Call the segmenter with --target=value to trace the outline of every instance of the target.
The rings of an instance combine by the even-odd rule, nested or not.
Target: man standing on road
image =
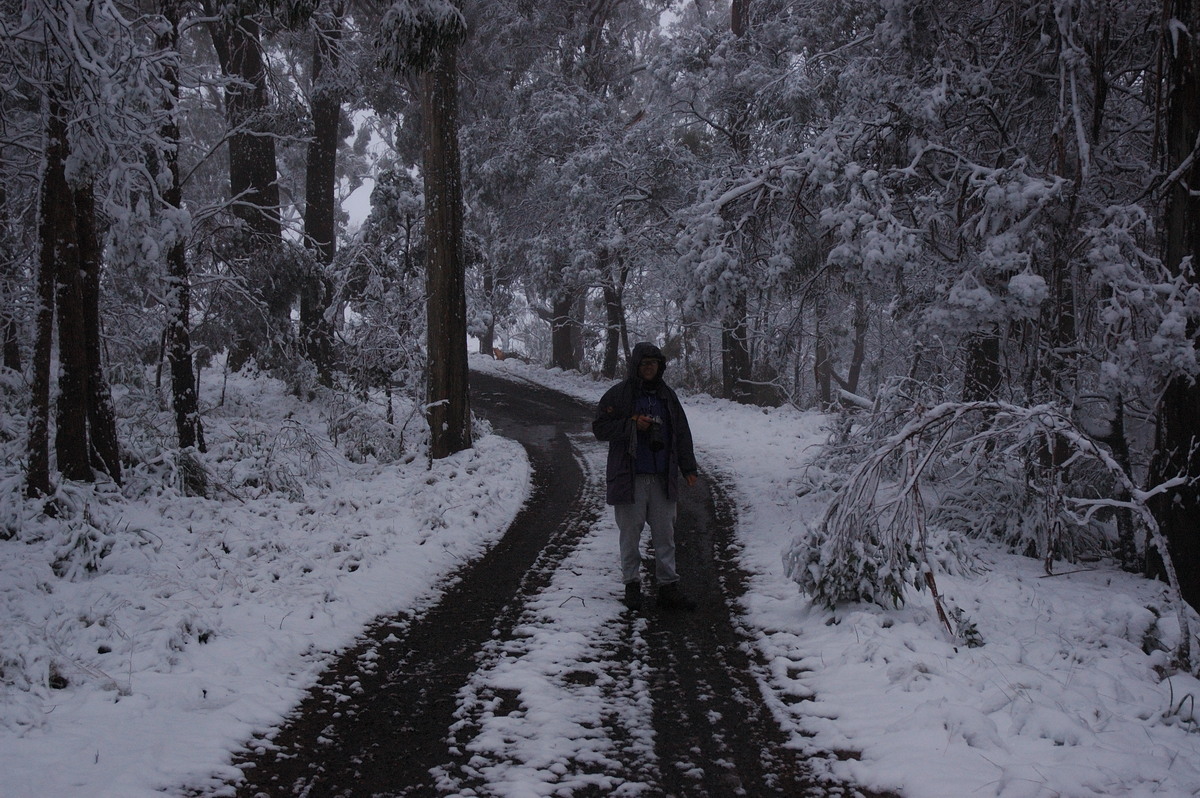
[[[620,554],[626,606],[637,611],[641,607],[640,570],[640,536],[648,521],[656,560],[657,606],[668,609],[694,610],[697,605],[680,590],[676,564],[674,534],[680,475],[690,487],[697,481],[697,469],[689,423],[677,395],[662,379],[666,359],[659,348],[645,341],[635,346],[629,359],[629,377],[609,389],[601,398],[592,430],[598,440],[610,443],[607,464],[607,503],[614,506],[616,522],[620,532]]]

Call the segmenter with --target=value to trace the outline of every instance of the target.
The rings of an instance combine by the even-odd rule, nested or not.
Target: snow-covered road
[[[455,574],[438,604],[410,616],[381,621],[363,644],[344,655],[282,731],[252,745],[239,795],[424,795],[511,796],[803,794],[814,787],[802,757],[786,745],[762,686],[764,669],[731,610],[743,581],[737,570],[732,509],[717,475],[711,473],[682,501],[677,536],[681,575],[701,606],[695,614],[624,608],[616,559],[617,530],[603,498],[605,448],[590,436],[587,410],[565,396],[537,387],[476,375],[476,403],[497,429],[525,444],[534,472],[533,493],[501,541],[481,559]]]

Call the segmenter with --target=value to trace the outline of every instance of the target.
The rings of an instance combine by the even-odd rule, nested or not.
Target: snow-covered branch
[[[1085,510],[1084,521],[1101,508],[1130,508],[1148,532],[1149,539],[1161,556],[1180,611],[1181,636],[1177,658],[1183,668],[1190,668],[1190,629],[1171,554],[1148,505],[1149,499],[1184,483],[1183,476],[1141,490],[1111,453],[1081,431],[1072,419],[1052,404],[1025,407],[998,401],[948,402],[924,410],[917,409],[900,430],[875,445],[869,455],[854,469],[827,508],[817,528],[797,539],[785,557],[789,576],[816,599],[830,605],[852,600],[903,605],[908,584],[924,590],[924,572],[929,569],[923,483],[937,487],[937,467],[965,457],[1015,461],[1041,503],[1044,522],[1064,533],[1061,519],[1073,507]],[[1067,469],[1095,465],[1128,499],[1101,499],[1071,495]],[[1050,570],[1060,542],[1052,535],[1042,538],[1039,552]],[[1056,461],[1048,460],[1052,449],[1064,449],[1070,454]],[[979,479],[986,467],[977,462],[967,473]]]

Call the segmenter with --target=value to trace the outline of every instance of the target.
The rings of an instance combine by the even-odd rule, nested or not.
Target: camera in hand
[[[660,451],[666,447],[665,426],[661,417],[655,416],[651,418],[651,423],[648,432],[648,446],[653,451]]]

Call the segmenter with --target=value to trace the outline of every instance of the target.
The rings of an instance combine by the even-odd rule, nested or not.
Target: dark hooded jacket
[[[629,377],[608,390],[600,400],[593,426],[595,438],[609,443],[606,502],[611,505],[632,503],[634,499],[634,479],[637,472],[638,437],[633,417],[638,399],[645,394],[657,399],[666,409],[667,446],[666,488],[669,500],[677,501],[679,478],[697,472],[692,437],[686,416],[676,394],[662,379],[665,368],[665,360],[660,350],[651,343],[639,343],[634,348],[629,359]],[[640,363],[646,358],[657,359],[661,365],[654,383],[645,384],[639,375]]]

